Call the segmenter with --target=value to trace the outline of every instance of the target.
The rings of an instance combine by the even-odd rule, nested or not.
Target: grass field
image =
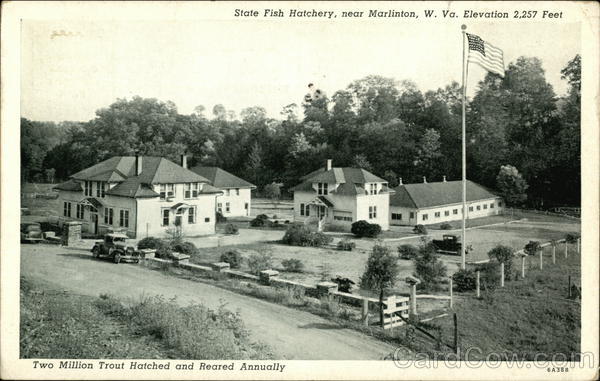
[[[102,295],[96,298],[74,294],[55,289],[50,285],[22,278],[21,291],[20,358],[133,358],[156,359],[264,359],[272,357],[269,349],[263,345],[252,342],[239,316],[224,309],[213,311],[199,304],[180,307],[172,301],[165,300],[161,297],[146,297],[141,300],[124,302],[110,295]]]

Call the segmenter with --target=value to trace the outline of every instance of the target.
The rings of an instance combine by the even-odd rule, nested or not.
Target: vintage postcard
[[[598,378],[599,142],[599,6],[597,2],[142,2],[2,2],[1,45],[1,379],[455,379],[590,380]]]

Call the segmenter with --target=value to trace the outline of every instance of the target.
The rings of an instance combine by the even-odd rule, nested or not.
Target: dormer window
[[[377,185],[376,183],[373,183],[369,184],[369,194],[373,195],[376,194],[377,194]]]
[[[318,183],[317,190],[318,188],[318,195],[327,195],[328,193],[328,183]]]
[[[160,184],[160,200],[165,200],[166,198],[170,198],[174,197],[175,193],[174,192],[174,184]]]

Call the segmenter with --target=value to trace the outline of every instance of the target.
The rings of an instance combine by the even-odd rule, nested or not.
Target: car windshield
[[[125,238],[121,237],[114,237],[113,240],[115,242],[125,242],[126,240]]]

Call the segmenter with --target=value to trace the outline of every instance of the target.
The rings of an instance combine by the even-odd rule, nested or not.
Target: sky
[[[292,103],[301,104],[309,82],[313,82],[329,96],[356,80],[372,74],[413,81],[421,91],[433,90],[461,80],[462,44],[460,22],[430,23],[387,20],[380,22],[337,22],[248,20],[122,21],[26,21],[22,25],[21,54],[21,115],[31,120],[48,121],[86,121],[94,118],[96,110],[108,106],[118,98],[130,98],[136,95],[174,102],[181,114],[190,114],[198,104],[207,108],[207,117],[216,103],[238,113],[246,107],[263,106],[270,117],[279,118],[283,107]],[[476,34],[504,51],[505,66],[520,56],[535,56],[542,60],[547,80],[559,96],[567,91],[567,83],[560,78],[560,71],[580,50],[580,24],[524,23],[470,23],[467,31]],[[486,71],[472,64],[469,69],[468,94],[472,96]]]

